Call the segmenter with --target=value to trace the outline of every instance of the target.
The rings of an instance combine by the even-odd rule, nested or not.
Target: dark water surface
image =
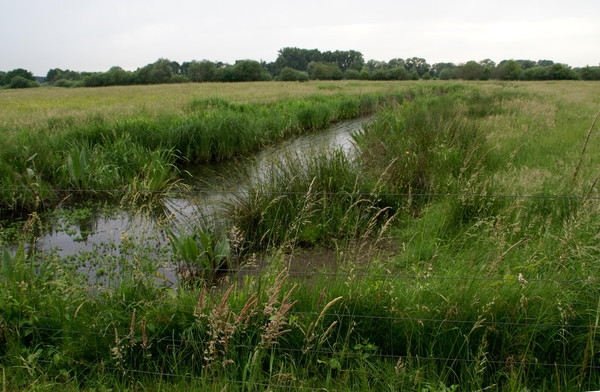
[[[234,194],[244,192],[253,181],[261,176],[272,161],[285,156],[290,153],[299,155],[312,149],[341,148],[348,154],[352,154],[354,149],[352,134],[362,132],[362,124],[369,119],[362,118],[337,123],[326,129],[291,138],[280,143],[270,146],[251,156],[224,162],[196,166],[187,168],[188,175],[183,176],[183,181],[192,187],[192,191],[184,197],[167,199],[159,212],[142,214],[116,210],[112,207],[106,210],[100,209],[77,212],[77,208],[53,224],[48,233],[42,235],[34,244],[38,252],[54,251],[62,257],[95,250],[107,247],[118,252],[124,238],[158,249],[169,243],[162,230],[154,230],[160,220],[177,231],[177,227],[190,223],[210,219],[220,219],[223,203]]]

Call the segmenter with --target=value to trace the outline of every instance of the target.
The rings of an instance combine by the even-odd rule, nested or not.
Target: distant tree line
[[[19,88],[36,87],[40,86],[36,79],[31,72],[21,68],[19,68],[6,72],[0,71],[0,86],[10,88]]]
[[[180,63],[163,58],[134,71],[127,71],[116,65],[105,72],[80,72],[55,68],[48,71],[44,84],[60,87],[90,87],[198,82],[237,82],[278,80],[283,81],[332,80],[416,80],[420,79],[503,80],[600,80],[600,67],[572,68],[565,64],[555,63],[550,60],[504,60],[497,64],[489,59],[458,64],[450,63],[436,63],[430,66],[424,58],[395,58],[388,61],[371,60],[365,61],[361,52],[353,50],[341,50],[321,52],[317,49],[305,49],[293,47],[279,49],[277,59],[273,62],[269,63],[252,60],[238,60],[233,64],[205,60]],[[40,85],[30,71],[19,68],[8,72],[0,72],[0,87],[5,88],[36,87]]]

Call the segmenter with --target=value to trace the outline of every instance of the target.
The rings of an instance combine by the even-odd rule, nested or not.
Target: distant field
[[[107,120],[116,120],[134,116],[155,116],[181,114],[188,102],[195,98],[218,97],[237,103],[262,103],[273,102],[290,98],[301,98],[315,95],[358,94],[430,85],[445,85],[449,83],[438,81],[405,81],[399,82],[355,81],[313,81],[305,83],[285,82],[222,83],[205,83],[173,84],[142,86],[122,86],[99,88],[73,88],[43,87],[45,88],[0,91],[0,129],[29,128],[42,128],[46,126],[49,119],[69,118],[72,123],[87,122],[90,117],[100,116]],[[538,94],[543,94],[551,102],[559,101],[563,104],[600,104],[600,94],[598,94],[598,82],[568,82],[461,82],[461,84],[481,86],[485,88],[496,88],[500,86],[509,86]]]
[[[108,121],[140,116],[151,117],[181,114],[190,100],[199,98],[218,97],[237,103],[264,103],[316,95],[356,94],[385,91],[415,84],[411,82],[402,82],[344,81],[338,82],[322,81],[312,81],[307,83],[285,82],[220,83],[206,83],[170,84],[143,86],[122,86],[98,88],[78,88],[70,89],[54,87],[0,91],[0,129],[28,128],[37,129],[46,127],[50,119],[67,119],[74,124],[87,122],[92,117],[99,116]]]

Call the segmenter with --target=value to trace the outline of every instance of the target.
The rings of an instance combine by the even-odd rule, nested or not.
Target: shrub
[[[267,70],[258,62],[254,60],[238,60],[232,68],[231,71],[232,75],[232,81],[240,82],[251,81],[264,81],[271,80],[271,77]]]
[[[307,72],[303,71],[299,71],[298,74],[298,81],[303,82],[307,81],[309,80],[309,76]]]
[[[64,87],[69,88],[67,87],[72,87],[74,83],[72,81],[65,79],[60,79],[53,83],[53,86],[58,87]]]
[[[395,67],[397,68],[393,68],[388,71],[389,79],[394,80],[409,80],[410,78],[409,74],[408,73],[404,67]]]
[[[550,77],[549,71],[550,67],[542,67],[538,66],[536,67],[528,68],[528,69],[524,71],[524,79],[529,80],[548,80]]]
[[[279,81],[305,81],[309,80],[308,74],[307,72],[299,71],[289,67],[286,67],[282,69],[278,78]]]
[[[298,80],[298,76],[297,73],[299,72],[294,69],[289,67],[286,67],[281,70],[279,77],[279,81],[294,81]]]
[[[168,83],[172,75],[171,62],[167,59],[161,58],[154,63],[149,73],[149,82],[155,84]]]
[[[176,74],[172,74],[169,80],[169,83],[177,84],[178,83],[188,83],[189,81],[185,76]]]
[[[480,64],[474,61],[468,61],[467,63],[459,66],[457,70],[459,74],[461,79],[466,80],[479,80],[483,78],[484,72],[484,67]]]
[[[555,80],[579,80],[579,75],[569,67],[565,65],[557,63],[549,67],[550,69],[549,71],[550,79]]]
[[[349,69],[345,71],[344,75],[344,79],[349,80],[356,80],[360,79],[360,72],[354,69]]]
[[[506,63],[499,67],[498,73],[499,79],[504,80],[520,80],[523,72],[521,66],[517,61],[513,60],[508,60]]]
[[[375,70],[370,76],[370,79],[373,80],[389,80],[390,78],[389,72],[387,70],[377,69],[379,70]]]
[[[37,81],[33,81],[25,78],[21,76],[16,76],[11,79],[10,84],[10,88],[16,89],[18,88],[22,88],[39,87],[39,83]]]
[[[452,70],[445,68],[440,72],[439,77],[440,80],[450,80],[452,76]]]
[[[215,81],[217,74],[217,69],[214,63],[206,60],[200,62],[193,60],[189,65],[187,72],[187,76],[191,82],[208,82]]]
[[[316,80],[341,80],[343,76],[342,72],[340,70],[336,64],[318,62],[312,67],[312,71],[310,74],[311,79]]]
[[[18,68],[2,74],[2,79],[1,77],[0,84],[3,85],[10,85],[14,77],[18,76],[30,81],[36,81],[36,80],[31,72],[21,68]]]
[[[581,70],[581,79],[586,80],[600,80],[600,67],[591,67],[587,66]]]

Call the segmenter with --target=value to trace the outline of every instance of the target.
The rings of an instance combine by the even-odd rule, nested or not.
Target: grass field
[[[189,116],[210,104],[216,118],[221,113],[270,113],[278,118],[287,110],[312,113],[303,129],[327,125],[318,118],[340,118],[375,101],[375,118],[355,140],[360,150],[355,161],[337,151],[317,152],[302,159],[292,156],[274,164],[258,185],[228,202],[228,233],[213,232],[199,223],[191,233],[169,231],[170,242],[162,249],[149,244],[146,237],[123,233],[120,248],[104,247],[68,258],[20,251],[3,253],[0,293],[0,362],[3,390],[244,390],[587,391],[600,389],[598,329],[600,325],[600,207],[597,183],[600,173],[600,122],[594,122],[600,107],[597,82],[451,83],[434,81],[407,83],[334,83],[225,85],[223,95],[212,92],[220,85],[144,87],[67,91],[72,106],[77,94],[96,94],[83,112],[104,106],[100,115],[129,122],[116,108],[130,96],[135,108],[155,108],[143,115],[150,123],[163,116]],[[91,284],[76,268],[82,262],[95,264],[109,274],[103,284]],[[163,286],[157,271],[167,261],[178,267],[181,279],[176,289]],[[52,109],[41,109],[45,97],[17,95],[22,110],[31,102],[32,117],[44,118]],[[68,155],[75,161],[100,152],[78,146]],[[226,266],[234,270],[219,281],[209,272]],[[12,121],[4,132],[19,132]],[[35,215],[22,230],[33,230]],[[176,158],[166,157],[163,164],[178,164]],[[241,262],[250,272],[236,274]],[[42,94],[56,94],[55,90],[36,89]]]
[[[36,91],[27,91],[5,90],[0,93],[0,130],[8,131],[26,128],[34,130],[44,130],[49,123],[87,124],[92,119],[99,117],[106,121],[117,121],[139,116],[151,118],[164,116],[185,115],[188,103],[192,100],[213,97],[218,97],[234,103],[269,103],[290,99],[306,98],[317,94],[326,96],[340,94],[355,95],[396,90],[398,84],[382,82],[339,82],[321,81],[301,83],[277,82],[234,83],[202,83],[163,85],[113,87],[88,89],[43,88]]]

